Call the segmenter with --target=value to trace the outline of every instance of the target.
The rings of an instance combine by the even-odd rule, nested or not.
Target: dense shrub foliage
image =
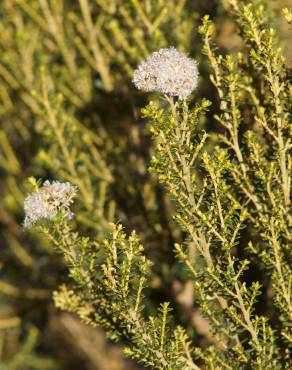
[[[123,369],[137,366],[168,370],[191,369],[289,369],[291,365],[292,335],[291,214],[291,72],[281,47],[282,43],[273,27],[276,17],[265,0],[224,0],[211,3],[168,0],[56,1],[46,0],[3,0],[1,4],[0,123],[1,194],[0,205],[1,241],[0,318],[0,369]],[[114,342],[122,343],[125,356],[133,360],[133,365],[116,355],[118,364],[111,363],[111,347],[96,344],[104,332]],[[70,354],[61,353],[52,342],[62,342],[67,328],[73,339],[66,344]],[[285,8],[281,15],[288,28],[292,18],[291,10]],[[232,30],[223,43],[221,26]],[[51,328],[60,325],[58,336]]]

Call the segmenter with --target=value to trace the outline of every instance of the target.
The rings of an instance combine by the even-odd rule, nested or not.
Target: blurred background
[[[0,13],[0,370],[56,369],[61,370],[109,370],[138,369],[137,365],[123,358],[122,345],[109,343],[101,329],[94,329],[83,324],[75,316],[55,309],[51,293],[66,281],[66,271],[61,257],[57,255],[50,244],[36,233],[22,231],[24,195],[32,189],[28,177],[69,181],[79,186],[79,196],[74,206],[76,227],[82,233],[101,241],[108,233],[108,222],[121,221],[127,230],[136,229],[145,246],[147,254],[154,262],[147,305],[150,313],[164,300],[170,301],[176,312],[176,321],[186,327],[195,343],[210,343],[207,323],[200,316],[195,306],[192,286],[174,259],[173,244],[184,237],[172,220],[173,208],[171,201],[147,169],[152,150],[147,125],[141,118],[140,109],[157,96],[136,91],[131,82],[132,70],[150,53],[163,47],[174,46],[199,61],[200,81],[194,100],[205,96],[214,102],[202,126],[211,133],[219,129],[212,116],[218,109],[216,94],[208,79],[208,66],[197,31],[202,15],[209,14],[216,24],[218,53],[235,53],[243,48],[234,23],[223,0],[78,0],[0,0]],[[281,14],[282,8],[292,6],[292,0],[267,0],[268,13],[272,11],[274,22],[270,25],[278,30],[282,46],[286,49],[287,62],[291,65],[292,50],[288,27]]]

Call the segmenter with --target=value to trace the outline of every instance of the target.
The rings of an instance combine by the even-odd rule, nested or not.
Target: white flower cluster
[[[24,202],[24,209],[25,213],[24,226],[25,228],[29,228],[41,219],[52,219],[56,215],[59,210],[64,209],[66,213],[66,217],[70,219],[73,215],[69,208],[78,189],[74,186],[68,182],[63,183],[58,181],[53,181],[51,182],[47,180],[39,190],[28,195]]]
[[[149,56],[146,60],[142,62],[134,72],[133,78],[133,82],[138,89],[149,92],[152,91],[157,91],[164,94],[172,96],[177,96],[181,101],[187,98],[197,86],[198,80],[198,70],[196,61],[189,58],[183,53],[178,51],[173,47],[168,48],[163,48]]]

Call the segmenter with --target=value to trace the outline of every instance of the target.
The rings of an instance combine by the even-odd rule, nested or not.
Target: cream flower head
[[[187,98],[197,86],[198,80],[198,73],[197,62],[187,57],[184,53],[178,51],[173,47],[168,48],[163,48],[149,56],[146,60],[142,62],[134,72],[133,78],[133,82],[138,89],[149,92],[152,91],[157,91],[163,94],[173,96],[177,96],[181,101]]]
[[[25,228],[29,228],[42,219],[52,219],[56,215],[59,210],[64,209],[66,213],[66,218],[71,218],[73,215],[69,208],[78,189],[74,186],[68,182],[63,183],[58,181],[53,181],[51,182],[47,180],[39,190],[32,193],[28,195],[25,199],[24,203],[25,219],[23,224]]]

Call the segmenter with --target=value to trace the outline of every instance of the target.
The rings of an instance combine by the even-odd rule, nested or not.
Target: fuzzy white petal
[[[157,91],[164,94],[172,96],[176,96],[181,100],[185,99],[194,91],[197,86],[198,80],[198,70],[196,61],[189,58],[183,53],[178,51],[173,47],[168,48],[164,48],[150,55],[146,60],[142,62],[134,72],[133,78],[133,82],[138,89],[145,91]]]
[[[24,226],[25,228],[29,228],[42,219],[52,219],[56,215],[59,210],[64,209],[66,210],[66,214],[70,215],[72,218],[72,214],[69,208],[77,191],[77,187],[72,185],[68,182],[63,183],[58,181],[51,182],[46,180],[40,190],[32,193],[27,196],[24,202],[24,209],[25,213]]]

